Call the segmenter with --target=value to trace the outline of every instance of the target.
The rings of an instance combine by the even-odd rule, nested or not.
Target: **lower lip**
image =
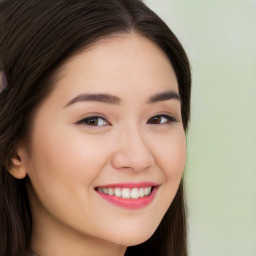
[[[126,208],[129,209],[134,209],[134,210],[143,208],[150,204],[153,200],[155,196],[157,188],[155,186],[150,194],[150,195],[141,198],[135,199],[128,199],[120,197],[117,197],[115,196],[102,193],[103,192],[96,191],[102,198],[111,203],[120,207]]]

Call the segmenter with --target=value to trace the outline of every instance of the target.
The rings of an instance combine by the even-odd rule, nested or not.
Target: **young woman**
[[[0,53],[1,74],[0,113],[0,146],[1,150],[0,171],[0,198],[1,218],[0,256],[12,256],[27,252],[40,256],[100,255],[104,256],[139,255],[186,256],[186,212],[184,206],[182,179],[186,158],[186,142],[185,135],[188,125],[190,110],[190,68],[185,52],[176,37],[159,17],[138,0],[81,0],[77,1],[59,0],[22,0],[18,1],[2,0],[0,4]]]

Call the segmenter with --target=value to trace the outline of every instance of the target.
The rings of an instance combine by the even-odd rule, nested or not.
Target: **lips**
[[[136,199],[144,197],[149,195],[151,192],[153,188],[154,187],[138,188],[123,188],[119,187],[115,188],[111,187],[112,188],[98,188],[97,190],[102,193],[109,195],[113,195],[113,196],[131,199]]]
[[[158,185],[154,183],[145,182],[143,183],[129,183],[111,184],[98,187],[95,188],[96,192],[104,199],[113,204],[122,207],[132,209],[138,209],[146,206],[153,201],[155,196]]]

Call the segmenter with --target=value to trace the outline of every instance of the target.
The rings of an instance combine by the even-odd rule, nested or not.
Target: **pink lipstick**
[[[129,209],[139,209],[144,207],[151,203],[153,200],[157,191],[158,184],[151,182],[143,182],[141,183],[121,183],[109,184],[102,186],[96,188],[95,190],[102,198],[111,203],[118,206]]]

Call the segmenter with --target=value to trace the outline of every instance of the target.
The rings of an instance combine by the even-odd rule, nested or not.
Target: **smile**
[[[116,187],[118,188],[98,188],[97,190],[102,193],[113,196],[125,198],[130,199],[135,199],[142,198],[149,195],[151,192],[153,188],[154,187],[136,188],[120,188]]]
[[[148,184],[144,183],[140,185],[132,184],[126,185],[128,184],[118,184],[95,188],[95,191],[104,199],[109,202],[113,204],[124,208],[133,209],[137,209],[142,208],[146,206],[152,202],[155,196],[157,189],[157,188],[156,184]]]

